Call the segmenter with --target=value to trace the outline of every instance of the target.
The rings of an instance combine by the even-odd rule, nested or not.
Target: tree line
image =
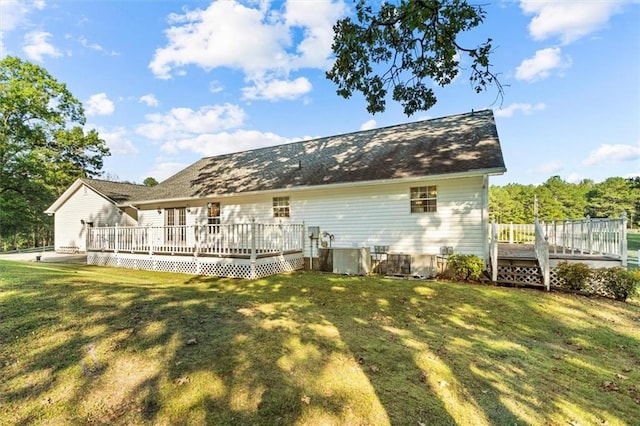
[[[565,181],[558,176],[553,176],[540,185],[526,185],[513,183],[502,186],[491,186],[489,193],[489,204],[490,216],[500,223],[533,223],[535,210],[537,202],[538,219],[543,220],[554,220],[583,218],[587,216],[594,218],[618,218],[626,211],[629,227],[640,227],[640,177],[629,178],[615,177],[610,177],[603,181],[598,183],[588,179],[583,180],[578,183],[572,183]]]

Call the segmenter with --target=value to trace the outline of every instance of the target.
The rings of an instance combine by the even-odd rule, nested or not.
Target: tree
[[[68,90],[65,84],[58,82],[44,68],[9,55],[0,61],[0,202],[2,206],[0,218],[0,238],[10,233],[25,232],[31,234],[35,243],[40,232],[46,228],[51,228],[51,220],[44,215],[43,210],[72,182],[79,177],[92,177],[100,175],[104,157],[110,154],[104,142],[95,131],[84,132],[85,119],[82,105]]]
[[[383,1],[377,9],[368,0],[358,0],[356,4],[356,22],[349,17],[339,20],[334,26],[334,37],[332,49],[337,59],[325,76],[338,86],[337,94],[347,99],[356,91],[364,94],[370,113],[383,112],[387,106],[385,100],[388,90],[392,88],[392,98],[403,106],[405,114],[409,116],[417,111],[430,109],[437,101],[430,81],[442,86],[450,84],[459,73],[462,54],[471,58],[471,74],[469,79],[474,90],[478,93],[486,89],[488,85],[495,84],[501,97],[503,89],[492,70],[489,57],[492,52],[492,39],[471,48],[461,46],[458,41],[461,34],[474,28],[483,23],[486,13],[482,7],[471,5],[465,0],[399,0],[397,5]]]
[[[158,181],[155,178],[151,177],[147,177],[143,182],[144,185],[150,187],[152,187],[158,185]]]
[[[589,214],[593,217],[619,217],[624,212],[626,212],[630,225],[634,223],[636,219],[636,206],[640,197],[640,189],[631,186],[631,182],[621,177],[610,177],[604,181],[594,185],[593,189],[587,193],[587,197],[589,209]]]
[[[576,184],[564,181],[558,176],[553,176],[539,186],[516,184],[512,183],[504,186],[491,186],[489,192],[489,204],[490,216],[495,217],[497,222],[504,223],[533,223],[533,200],[537,195],[539,219],[546,220],[579,219],[589,215],[593,217],[619,217],[624,210],[627,214],[629,227],[640,224],[640,179],[626,179],[619,177],[611,177],[600,183],[596,184],[591,180],[585,179]]]

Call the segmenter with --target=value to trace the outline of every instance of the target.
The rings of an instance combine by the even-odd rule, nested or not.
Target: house
[[[94,263],[208,274],[255,277],[283,270],[302,268],[304,259],[313,265],[322,248],[365,248],[367,257],[378,248],[386,254],[399,254],[412,262],[411,273],[429,276],[435,257],[444,252],[472,254],[488,259],[488,199],[489,177],[506,172],[494,118],[491,109],[463,114],[205,158],[198,161],[154,187],[149,187],[86,179],[77,180],[46,212],[55,215],[55,246],[58,251],[72,246],[89,253],[88,262]],[[282,266],[268,266],[270,261],[279,262]]]
[[[141,185],[93,179],[82,178],[77,180],[44,212],[50,215],[55,215],[54,221],[55,251],[60,252],[86,252],[87,230],[95,226],[135,226],[138,222],[137,210],[129,206],[121,206],[134,198],[143,197],[149,188]]]

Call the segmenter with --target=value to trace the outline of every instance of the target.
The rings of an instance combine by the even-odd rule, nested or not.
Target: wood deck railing
[[[548,221],[539,223],[548,244],[550,254],[597,256],[608,256],[622,259],[622,265],[626,267],[627,253],[626,231],[627,220],[624,212],[621,218],[592,218]],[[536,244],[536,229],[535,224],[495,224],[498,242]]]
[[[87,237],[87,251],[95,251],[132,252],[154,254],[176,254],[230,256],[255,256],[297,251],[302,251],[304,247],[304,224],[274,224],[244,223],[239,224],[169,226],[145,226],[127,227],[123,226],[90,228]]]

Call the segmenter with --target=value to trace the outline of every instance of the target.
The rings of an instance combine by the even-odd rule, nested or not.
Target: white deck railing
[[[627,257],[626,228],[626,217],[623,213],[621,218],[592,219],[592,218],[538,222],[548,243],[549,252],[554,254],[573,255],[581,255],[608,256],[620,258],[625,266]],[[511,224],[496,224],[498,242],[535,244],[535,224]]]
[[[122,227],[124,226],[90,228],[87,237],[87,251],[133,252],[155,254],[178,254],[232,256],[256,256],[266,254],[272,254],[304,250],[304,224],[272,224],[244,223],[239,224],[169,226],[154,226]]]
[[[498,272],[498,237],[497,224],[493,220],[491,226],[490,254],[491,268],[492,278],[492,282],[497,282]]]
[[[618,219],[593,219],[589,218],[577,220],[567,220],[544,222],[543,227],[548,240],[551,252],[555,254],[594,255],[605,255],[619,257],[626,259],[626,216]]]
[[[536,217],[534,221],[534,228],[535,236],[534,249],[536,257],[542,273],[544,287],[548,290],[550,290],[550,273],[549,250],[549,245],[541,225]]]
[[[496,224],[497,237],[499,242],[514,243],[525,243],[529,244],[535,242],[535,230],[533,224],[518,224],[510,223],[508,224]]]

